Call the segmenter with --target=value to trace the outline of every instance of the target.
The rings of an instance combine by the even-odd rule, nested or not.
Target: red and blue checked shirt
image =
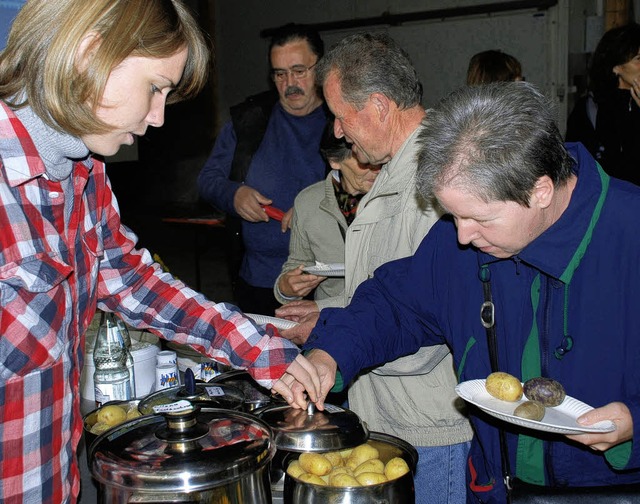
[[[80,481],[76,450],[82,431],[79,383],[83,360],[84,334],[97,308],[118,312],[128,324],[138,328],[148,328],[163,338],[190,345],[198,351],[232,367],[247,369],[256,380],[268,388],[279,378],[298,354],[298,348],[288,341],[257,328],[232,306],[212,303],[160,269],[146,250],[135,248],[136,236],[120,223],[119,210],[102,162],[94,159],[76,163],[73,169],[73,211],[65,227],[64,196],[62,185],[45,177],[45,167],[24,127],[12,112],[0,101],[0,502],[7,504],[76,502]]]

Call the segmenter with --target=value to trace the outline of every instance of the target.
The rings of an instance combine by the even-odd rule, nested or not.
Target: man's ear
[[[341,170],[341,164],[333,160],[329,160],[329,164],[332,169],[337,170]]]
[[[88,67],[88,63],[95,53],[101,42],[101,38],[99,34],[95,32],[89,32],[82,40],[79,46],[76,54],[75,61],[78,71],[82,72]]]
[[[531,197],[531,206],[536,206],[539,208],[547,208],[552,202],[555,191],[555,187],[553,182],[549,176],[545,175],[538,179],[534,187]]]
[[[370,95],[369,99],[375,108],[380,122],[384,122],[389,114],[390,104],[388,97],[381,93],[374,93]]]

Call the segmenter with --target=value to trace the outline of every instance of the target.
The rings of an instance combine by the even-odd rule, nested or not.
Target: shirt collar
[[[15,114],[4,102],[0,101],[0,147],[1,159],[6,175],[7,183],[13,187],[27,182],[46,173],[46,167],[39,154],[31,137],[22,123]],[[81,162],[90,170],[93,165],[91,158]]]

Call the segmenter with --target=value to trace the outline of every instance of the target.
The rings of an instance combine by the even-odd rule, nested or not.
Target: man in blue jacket
[[[581,144],[563,145],[550,102],[529,83],[501,83],[483,87],[462,88],[443,101],[430,115],[420,139],[418,189],[423,196],[434,194],[447,215],[431,229],[414,256],[380,266],[373,278],[361,284],[348,308],[323,310],[306,344],[310,358],[322,372],[324,393],[333,385],[337,369],[347,384],[358,371],[417,351],[420,346],[445,343],[451,348],[459,381],[486,378],[491,372],[486,330],[481,322],[480,311],[490,292],[494,307],[498,368],[523,380],[538,376],[550,377],[563,384],[568,395],[596,408],[578,417],[576,427],[587,428],[605,419],[614,423],[615,431],[560,435],[524,429],[471,409],[475,433],[467,466],[468,501],[506,503],[502,474],[499,431],[505,429],[511,474],[533,484],[558,487],[597,486],[640,482],[640,431],[634,431],[634,419],[640,418],[640,241],[637,220],[640,210],[640,187],[607,176]]]

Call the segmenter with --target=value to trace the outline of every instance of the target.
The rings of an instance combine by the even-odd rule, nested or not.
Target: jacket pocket
[[[4,380],[16,376],[23,376],[40,367],[47,367],[59,358],[64,348],[69,321],[66,316],[68,310],[69,288],[65,281],[74,270],[56,254],[42,252],[16,262],[7,264],[0,268],[0,375]]]

